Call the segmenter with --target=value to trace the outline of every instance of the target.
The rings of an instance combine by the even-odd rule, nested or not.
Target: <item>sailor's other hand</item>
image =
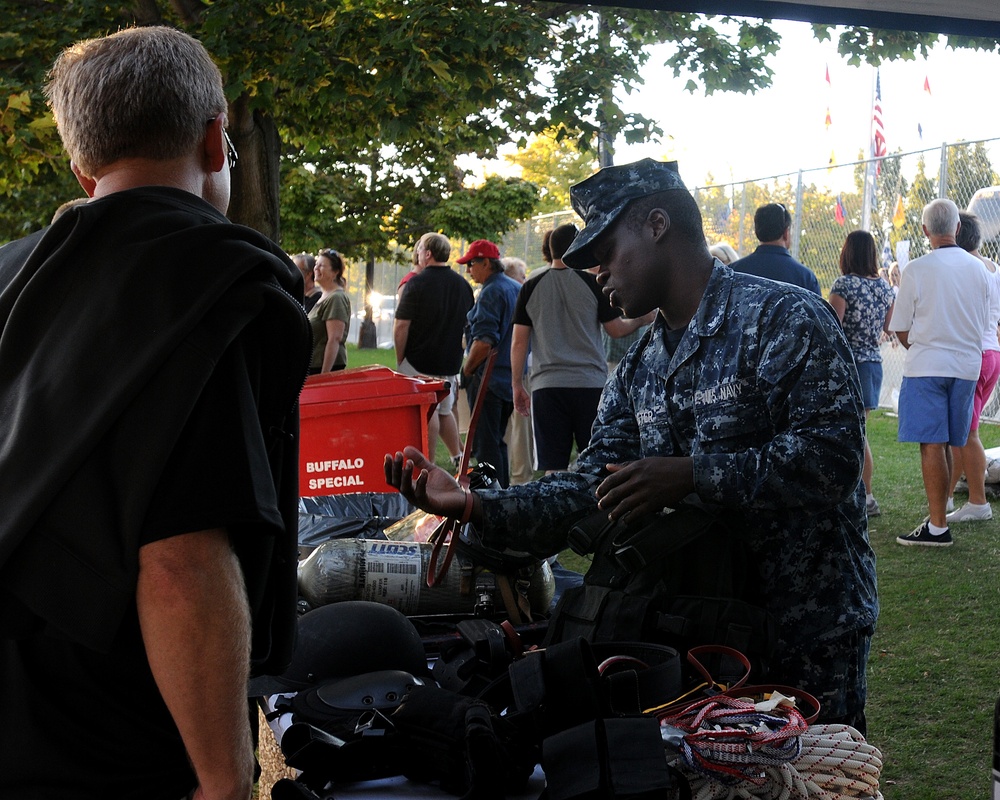
[[[597,487],[596,492],[599,508],[607,512],[611,521],[633,522],[644,516],[658,512],[667,507],[672,507],[693,491],[693,467],[690,457],[653,457],[622,464],[609,464],[605,466],[610,473]]]
[[[440,516],[461,517],[466,505],[466,492],[450,473],[428,460],[421,451],[413,447],[406,447],[404,451],[386,455],[384,463],[385,474],[387,483],[397,489],[409,501],[420,509]]]

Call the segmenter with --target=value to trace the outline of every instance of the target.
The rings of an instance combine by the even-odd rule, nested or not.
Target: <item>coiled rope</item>
[[[767,782],[763,767],[776,766],[795,759],[800,755],[800,735],[808,729],[804,717],[790,704],[778,713],[766,713],[756,708],[754,703],[744,699],[718,695],[692,704],[678,714],[661,717],[661,723],[684,732],[679,751],[684,763],[689,769],[727,785]]]
[[[728,784],[700,770],[692,768],[679,758],[672,765],[689,779],[692,800],[884,800],[878,787],[883,761],[880,751],[866,741],[858,731],[846,725],[813,725],[800,735],[801,753],[793,760],[777,764],[760,764],[761,781],[744,780],[736,784]]]

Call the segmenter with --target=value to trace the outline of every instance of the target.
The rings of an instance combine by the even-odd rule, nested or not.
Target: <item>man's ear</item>
[[[205,162],[210,172],[221,172],[226,165],[227,149],[224,132],[225,114],[220,112],[208,125],[203,147]]]
[[[661,208],[654,208],[648,213],[646,221],[652,231],[654,240],[658,240],[669,231],[671,223],[669,215],[667,211]]]
[[[79,168],[76,163],[71,161],[71,169],[76,178],[88,197],[93,197],[96,187],[97,182],[94,178],[84,175]]]

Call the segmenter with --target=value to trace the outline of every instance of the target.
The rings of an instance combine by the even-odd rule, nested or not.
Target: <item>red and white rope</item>
[[[792,761],[775,765],[762,765],[761,770],[766,779],[761,783],[742,781],[735,785],[728,785],[684,766],[679,758],[672,765],[687,776],[690,783],[693,800],[884,800],[878,786],[883,761],[880,751],[868,743],[858,731],[846,725],[812,725],[801,736],[801,754]]]

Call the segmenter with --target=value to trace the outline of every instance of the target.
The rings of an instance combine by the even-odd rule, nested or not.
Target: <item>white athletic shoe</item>
[[[992,519],[992,508],[988,503],[983,506],[976,506],[970,503],[966,503],[954,512],[947,514],[946,519],[949,524],[957,522],[980,521],[987,521]]]

